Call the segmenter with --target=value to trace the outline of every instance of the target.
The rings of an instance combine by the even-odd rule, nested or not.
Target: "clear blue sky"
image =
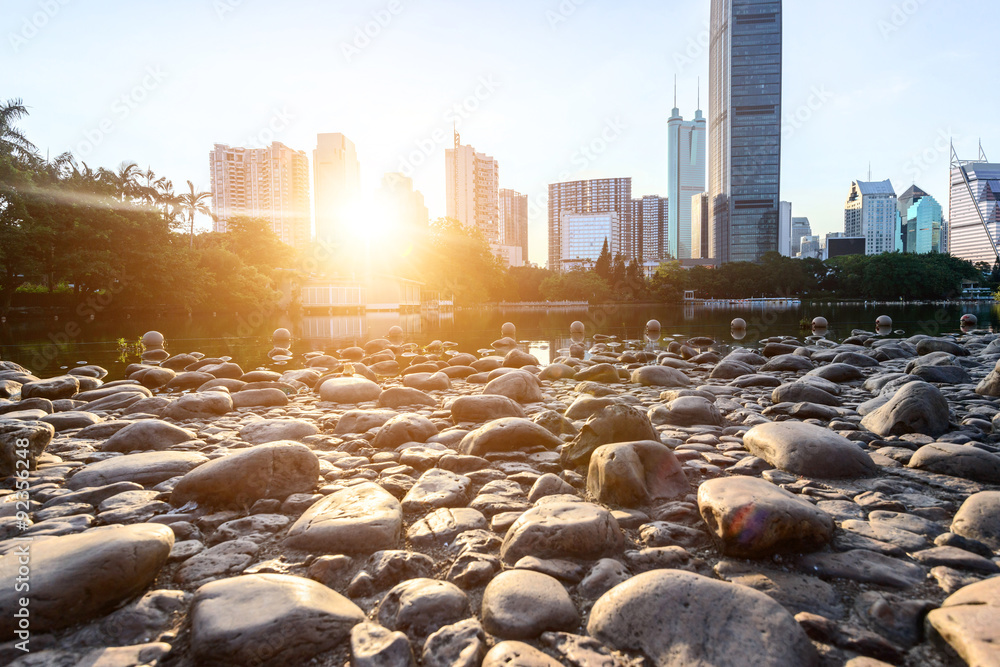
[[[462,140],[500,160],[501,185],[531,196],[530,259],[545,264],[547,183],[564,179],[633,176],[633,194],[666,194],[666,127],[677,73],[682,114],[693,116],[698,76],[707,87],[709,0],[505,0],[363,0],[351,1],[173,0],[167,4],[117,0],[5,0],[0,18],[0,98],[22,97],[32,114],[22,125],[31,141],[54,154],[73,149],[91,166],[113,166],[130,159],[172,179],[179,190],[188,178],[205,190],[209,185],[207,153],[215,142],[237,145],[270,137],[312,154],[317,132],[343,132],[358,145],[365,190],[374,191],[383,172],[401,170],[406,159],[434,217],[445,215],[444,149],[450,141],[451,118],[460,115]],[[785,127],[782,196],[821,233],[842,230],[842,208],[852,179],[867,179],[870,161],[875,180],[891,178],[899,194],[914,181],[947,206],[947,136],[954,136],[961,154],[974,158],[980,136],[991,159],[1000,162],[1000,120],[993,71],[1000,5],[993,0],[970,0],[960,6],[939,0],[842,0],[836,3],[787,0],[784,7],[784,109],[787,118],[798,111],[800,120]],[[372,23],[370,43],[354,39],[380,13],[384,26]],[[429,156],[408,158],[422,144]],[[594,143],[589,157],[580,149]]]

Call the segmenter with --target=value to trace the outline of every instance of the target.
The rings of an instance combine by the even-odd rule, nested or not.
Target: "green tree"
[[[187,180],[188,191],[180,195],[181,206],[187,211],[190,227],[190,239],[189,244],[193,249],[194,231],[194,220],[196,213],[200,213],[211,215],[210,209],[208,205],[208,201],[211,197],[211,192],[196,192],[195,188],[192,182]]]
[[[607,282],[594,271],[576,270],[564,273],[551,275],[542,282],[540,290],[545,299],[551,301],[586,301],[592,304],[607,301],[611,294],[611,289]]]
[[[607,281],[611,281],[612,267],[612,257],[610,252],[608,239],[605,238],[601,252],[595,264],[594,271],[598,276]]]

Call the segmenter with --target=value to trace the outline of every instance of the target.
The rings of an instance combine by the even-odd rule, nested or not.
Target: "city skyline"
[[[66,4],[40,28],[26,29],[40,4],[17,0],[4,7],[5,62],[39,65],[6,69],[9,95],[23,98],[31,111],[24,129],[51,156],[70,149],[91,166],[115,167],[126,159],[152,166],[179,185],[189,178],[202,190],[210,188],[203,155],[216,143],[261,148],[273,140],[311,153],[317,132],[342,132],[355,142],[364,167],[362,191],[373,194],[383,174],[411,168],[415,188],[425,194],[432,219],[445,215],[445,195],[439,185],[453,118],[460,120],[463,138],[504,164],[503,186],[529,195],[530,260],[545,265],[547,184],[564,180],[633,176],[635,193],[664,195],[666,138],[674,75],[678,75],[679,105],[687,117],[696,104],[698,78],[708,81],[707,3],[567,3],[575,9],[563,16],[557,4],[512,3],[496,8],[433,2],[402,6],[362,49],[354,45],[358,33],[387,5],[369,2],[347,10],[306,1],[274,35],[289,53],[269,52],[263,60],[252,44],[275,29],[262,9],[233,0],[218,3],[178,0],[176,16],[164,16],[157,35],[135,38],[138,16],[128,4],[108,1],[98,7]],[[980,21],[966,21],[944,6],[919,2],[915,11],[904,11],[898,2],[864,3],[849,0],[832,10],[788,5],[784,10],[785,44],[782,199],[793,202],[798,214],[809,216],[818,235],[843,228],[843,184],[866,172],[870,160],[875,173],[904,189],[916,181],[947,208],[949,137],[961,155],[975,155],[980,136],[985,146],[1000,145],[1000,124],[990,112],[995,93],[978,85],[973,69],[955,65],[987,59],[988,29],[1000,8],[987,2],[969,3]],[[489,22],[492,34],[460,37],[448,50],[435,43],[462,21]],[[914,111],[911,97],[927,78],[940,82],[936,105]],[[87,74],[86,64],[113,52],[133,54],[108,65],[109,73],[98,80]],[[610,23],[639,30],[628,39],[600,40]],[[167,34],[188,33],[192,47],[180,48]],[[234,70],[229,59],[254,61],[258,69]],[[74,99],[74,120],[67,123],[65,97]],[[218,76],[230,82],[225,95],[216,94]],[[842,73],[863,67],[868,76],[851,79]],[[894,118],[890,133],[872,118]],[[310,84],[318,80],[335,84],[335,93]],[[216,57],[219,42],[228,41],[226,58]],[[459,62],[451,58],[455,49],[470,55]],[[509,48],[514,33],[524,48]],[[211,220],[200,218],[197,227],[208,230]],[[101,43],[83,37],[100,31]],[[628,22],[641,10],[645,21]],[[536,112],[552,108],[552,119]]]

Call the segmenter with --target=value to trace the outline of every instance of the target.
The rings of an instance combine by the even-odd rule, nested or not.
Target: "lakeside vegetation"
[[[1000,267],[977,266],[947,255],[892,254],[842,257],[824,262],[814,259],[789,259],[772,252],[757,263],[730,263],[716,269],[701,267],[686,270],[676,262],[664,262],[650,279],[645,278],[638,264],[610,254],[606,245],[594,269],[558,273],[533,266],[505,269],[480,233],[448,218],[437,220],[426,230],[369,240],[363,252],[356,241],[294,249],[281,242],[264,219],[237,217],[228,221],[229,233],[194,233],[195,215],[209,214],[210,193],[198,191],[190,180],[179,193],[170,180],[128,161],[116,169],[92,168],[68,153],[46,160],[16,126],[28,111],[18,99],[0,103],[0,313],[6,314],[13,305],[72,308],[80,315],[121,308],[174,309],[189,312],[275,310],[284,291],[294,295],[294,285],[310,279],[360,280],[369,273],[386,273],[419,281],[430,291],[463,307],[488,302],[579,301],[680,302],[686,289],[695,291],[697,298],[795,297],[882,300],[933,300],[957,297],[964,279],[995,289],[1000,281]]]

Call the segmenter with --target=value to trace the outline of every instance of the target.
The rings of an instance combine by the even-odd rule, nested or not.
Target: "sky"
[[[111,0],[1,0],[0,27],[0,99],[20,98],[31,112],[20,127],[38,147],[54,156],[69,150],[93,168],[133,161],[171,179],[180,191],[189,179],[201,190],[210,189],[208,155],[214,143],[258,147],[275,140],[312,155],[318,132],[342,132],[358,146],[364,192],[375,193],[384,172],[404,171],[425,196],[432,220],[445,215],[445,153],[455,121],[464,142],[499,160],[500,186],[529,195],[529,260],[544,265],[547,255],[547,185],[561,180],[632,176],[634,196],[667,193],[666,130],[677,76],[680,111],[692,118],[701,77],[701,105],[707,116],[709,0],[339,0],[172,0],[168,3]],[[960,6],[941,0],[841,0],[835,3],[789,0],[784,5],[782,199],[793,203],[793,215],[809,217],[815,234],[843,231],[843,208],[852,180],[891,180],[899,195],[914,182],[947,206],[950,139],[964,159],[976,158],[980,139],[988,156],[1000,162],[1000,91],[991,84],[1000,2],[969,0]]]

